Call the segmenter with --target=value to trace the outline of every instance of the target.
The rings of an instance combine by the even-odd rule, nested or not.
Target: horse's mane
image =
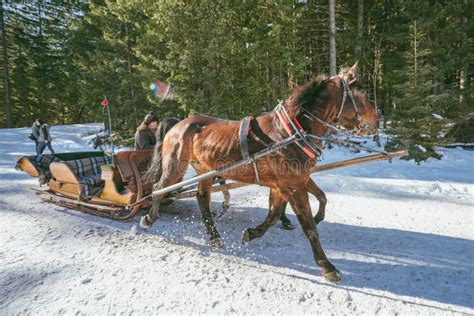
[[[309,110],[313,110],[320,105],[324,104],[329,94],[326,92],[326,88],[328,81],[328,76],[324,75],[319,75],[319,76],[303,85],[296,87],[293,91],[290,97],[285,101],[285,107],[288,112],[290,116],[297,116],[301,112],[302,108]]]

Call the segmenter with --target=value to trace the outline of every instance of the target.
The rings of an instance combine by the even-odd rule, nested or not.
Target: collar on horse
[[[296,142],[297,146],[310,158],[315,159],[321,155],[323,148],[317,144],[314,143],[308,136],[308,132],[304,130],[301,124],[296,117],[290,117],[282,102],[280,102],[275,109],[276,114],[282,125],[284,129],[289,136],[296,135],[298,136],[298,140]]]

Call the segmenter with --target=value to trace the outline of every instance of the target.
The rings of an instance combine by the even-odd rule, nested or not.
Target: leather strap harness
[[[253,166],[256,179],[259,185],[261,185],[258,170],[256,163],[256,159],[250,157],[250,155],[248,145],[248,138],[249,134],[252,130],[251,123],[256,120],[253,116],[249,116],[244,118],[241,122],[239,132],[240,146],[242,157],[244,160],[249,159],[251,160]]]

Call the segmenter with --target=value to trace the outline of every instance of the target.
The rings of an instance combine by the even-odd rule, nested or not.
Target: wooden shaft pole
[[[385,154],[381,153],[342,161],[338,162],[325,164],[311,168],[311,174],[315,173],[353,165],[361,164],[374,161],[385,160],[401,157],[408,155],[408,150],[402,150]],[[214,186],[210,190],[211,193],[218,192],[225,190],[230,190],[251,185],[253,184],[238,182],[232,182],[232,183]],[[165,200],[176,200],[194,197],[197,195],[197,189],[192,191],[182,192],[177,194],[173,197]]]

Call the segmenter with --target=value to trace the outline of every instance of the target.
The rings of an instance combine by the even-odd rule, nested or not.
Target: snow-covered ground
[[[157,222],[149,231],[141,231],[136,218],[128,222],[116,222],[43,203],[27,188],[36,185],[36,180],[14,169],[15,156],[19,154],[33,154],[33,143],[28,140],[29,129],[0,129],[0,315],[19,314],[131,314],[180,313],[351,314],[474,314],[474,152],[457,149],[442,150],[443,161],[431,160],[418,166],[411,162],[396,160],[391,164],[385,161],[350,167],[318,174],[313,177],[327,194],[329,202],[326,220],[319,225],[320,240],[328,256],[343,274],[341,284],[329,284],[319,275],[320,271],[315,265],[309,244],[298,225],[294,231],[282,230],[276,225],[262,238],[244,246],[240,242],[241,230],[262,223],[267,211],[268,189],[254,186],[232,191],[232,209],[216,223],[225,243],[224,250],[209,249],[196,200],[183,200],[168,207]],[[101,128],[99,124],[52,126],[53,144],[57,152],[88,150],[86,135]],[[340,149],[325,152],[325,163],[354,156]],[[213,205],[218,208],[223,197],[216,193]],[[289,216],[296,225],[298,221],[290,210]],[[317,209],[317,201],[312,199],[313,210]]]

